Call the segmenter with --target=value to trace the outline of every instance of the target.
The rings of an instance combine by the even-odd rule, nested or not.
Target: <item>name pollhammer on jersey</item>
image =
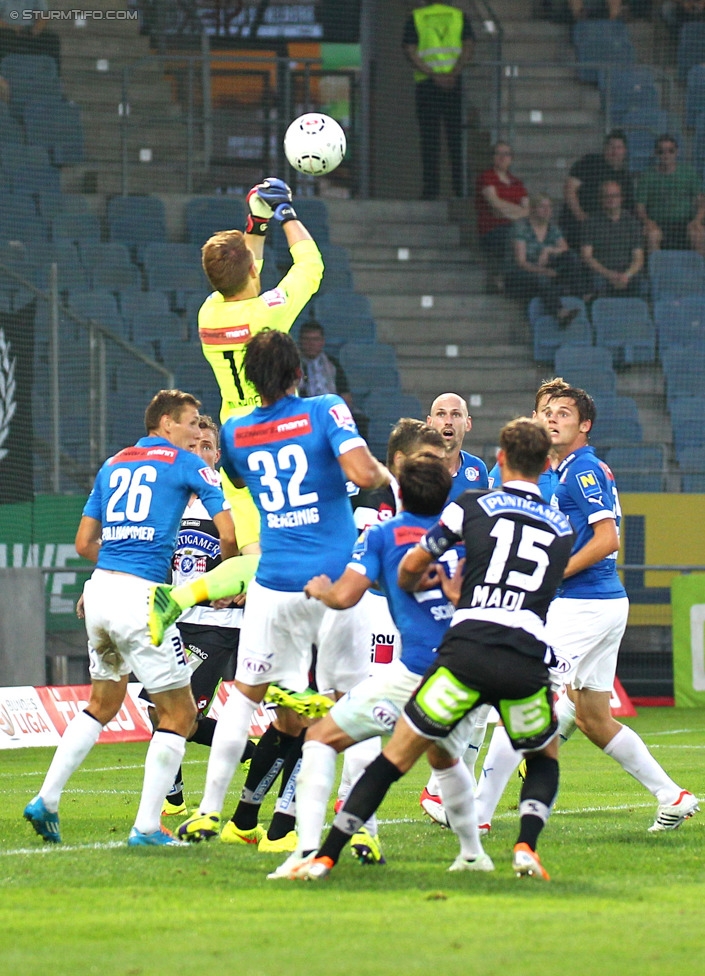
[[[299,510],[290,511],[280,515],[273,513],[267,513],[267,525],[271,528],[288,528],[303,525],[315,524],[319,522],[319,511],[317,507],[312,507]]]
[[[128,539],[135,539],[141,541],[152,541],[154,538],[154,528],[150,526],[140,526],[122,525],[120,526],[107,526],[102,529],[101,537],[103,542],[110,541],[118,541]]]

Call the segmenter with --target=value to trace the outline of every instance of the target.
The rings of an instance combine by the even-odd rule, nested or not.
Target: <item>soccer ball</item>
[[[337,121],[330,117],[319,113],[307,113],[294,120],[287,129],[284,141],[284,152],[291,166],[301,173],[317,176],[330,173],[338,167],[344,158],[346,147],[346,138],[343,130]]]

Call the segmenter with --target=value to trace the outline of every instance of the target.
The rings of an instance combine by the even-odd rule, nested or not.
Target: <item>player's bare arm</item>
[[[592,524],[593,536],[591,540],[577,552],[571,556],[564,573],[564,578],[572,576],[584,570],[615,552],[619,550],[619,537],[614,519],[608,517]]]
[[[230,510],[217,513],[212,519],[219,533],[220,541],[221,560],[224,560],[239,555],[239,550],[236,539],[234,524]]]
[[[329,608],[341,610],[349,608],[356,605],[371,585],[371,581],[364,575],[351,568],[347,568],[342,576],[334,583],[324,574],[312,578],[304,587],[304,591],[309,598],[318,599]]]
[[[347,479],[353,481],[359,488],[370,489],[383,487],[389,484],[391,476],[387,468],[374,457],[366,446],[360,445],[341,455],[338,459],[342,469]]]
[[[77,554],[93,563],[97,563],[101,542],[101,522],[88,516],[82,516],[75,539],[75,546]]]
[[[412,592],[416,590],[425,573],[433,562],[434,556],[418,545],[406,553],[400,563],[398,573],[398,583],[400,588],[408,592]]]

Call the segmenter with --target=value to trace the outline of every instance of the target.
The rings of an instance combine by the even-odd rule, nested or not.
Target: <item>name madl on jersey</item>
[[[478,584],[474,586],[471,604],[472,608],[478,607],[483,609],[488,608],[500,608],[511,611],[522,609],[526,593],[505,590],[498,586],[494,587]]]

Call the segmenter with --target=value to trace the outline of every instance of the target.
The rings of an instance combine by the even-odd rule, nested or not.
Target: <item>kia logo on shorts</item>
[[[272,670],[272,666],[270,663],[255,659],[245,659],[244,663],[247,670],[254,674],[264,674]]]
[[[11,738],[15,736],[15,729],[14,724],[5,706],[0,704],[0,730]]]
[[[392,732],[398,717],[398,712],[394,712],[390,708],[383,704],[378,704],[373,710],[373,716],[375,720],[385,728]]]

